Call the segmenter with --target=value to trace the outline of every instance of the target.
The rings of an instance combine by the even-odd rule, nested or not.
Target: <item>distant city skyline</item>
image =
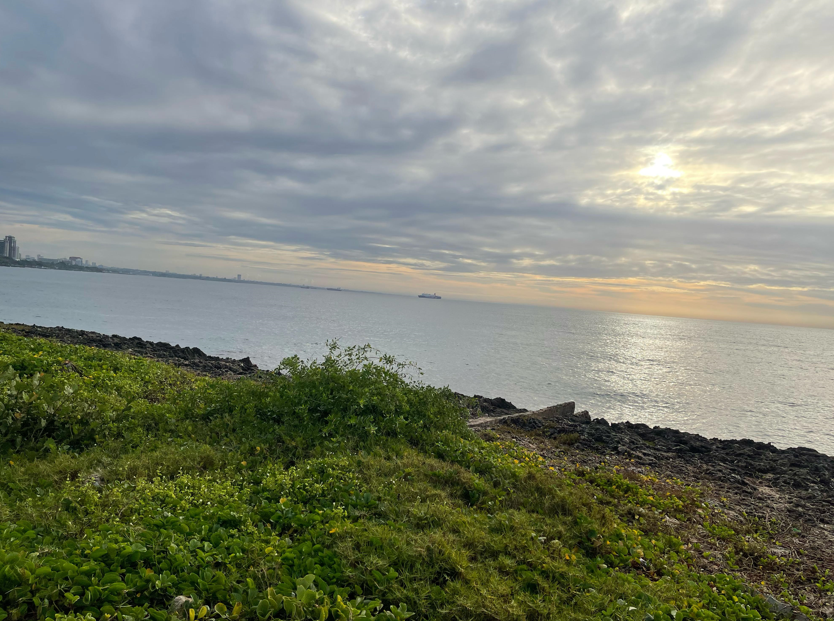
[[[204,279],[203,273],[191,272],[180,272],[168,269],[151,270],[126,264],[107,265],[78,256],[62,256],[58,255],[51,257],[38,253],[34,256],[30,255],[22,255],[20,249],[16,244],[16,236],[5,236],[0,244],[0,255],[4,257],[10,257],[10,252],[16,252],[17,261],[35,262],[48,264],[63,263],[70,265],[85,267],[95,267],[116,269],[122,271],[155,271],[183,275],[188,275]],[[232,276],[208,275],[204,278],[227,280],[245,281],[241,273]]]
[[[213,273],[407,294],[424,291],[465,299],[834,328],[834,86],[830,66],[834,3],[824,1],[730,0],[707,3],[503,0],[477,2],[273,2],[266,0],[176,5],[160,0],[128,6],[102,0],[0,3],[0,120],[0,233],[16,235],[29,254],[94,257],[105,264],[190,273]]]

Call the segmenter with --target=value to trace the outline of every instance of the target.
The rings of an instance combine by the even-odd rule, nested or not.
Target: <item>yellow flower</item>
[[[247,464],[247,462],[246,461],[242,461],[241,464],[241,465],[246,466]]]
[[[10,461],[12,460],[9,461],[10,465],[14,465],[14,461]]]
[[[283,497],[281,499],[280,497],[279,503],[283,504],[284,503],[285,503],[287,499]]]
[[[514,459],[514,463],[517,464],[519,463],[519,460],[518,459]]]
[[[335,528],[334,528],[329,531],[330,534],[335,533],[337,529]]]

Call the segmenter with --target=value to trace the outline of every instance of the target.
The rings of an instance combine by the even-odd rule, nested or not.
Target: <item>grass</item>
[[[646,489],[622,477],[603,481],[555,470],[536,455],[510,443],[480,439],[467,430],[459,402],[449,390],[425,386],[408,374],[408,368],[367,348],[332,349],[321,362],[284,361],[281,374],[234,381],[198,377],[165,365],[110,352],[0,334],[0,620],[53,619],[312,619],[494,619],[498,620],[547,619],[771,619],[767,605],[750,587],[731,575],[703,573],[690,546],[649,522],[629,519],[646,502],[673,513],[692,499],[690,492],[648,499]]]

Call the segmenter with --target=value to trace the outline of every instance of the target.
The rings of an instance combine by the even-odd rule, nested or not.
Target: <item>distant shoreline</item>
[[[31,260],[13,261],[7,258],[0,258],[0,267],[22,268],[65,271],[85,272],[148,276],[169,278],[244,284],[250,284],[341,292],[364,293],[378,293],[367,291],[346,289],[337,287],[331,287],[253,280],[179,273],[166,271],[164,272],[131,268],[88,266],[75,265],[65,262],[47,263]]]
[[[61,271],[83,271],[101,273],[105,272],[105,269],[97,267],[78,265],[66,262],[45,263],[35,260],[12,260],[6,257],[0,257],[0,267],[22,268],[47,269]]]

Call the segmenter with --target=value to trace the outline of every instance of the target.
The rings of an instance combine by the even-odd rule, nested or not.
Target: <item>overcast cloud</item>
[[[244,273],[248,277],[415,293],[424,288],[460,297],[834,326],[834,4],[829,0],[626,1],[403,1],[147,0],[126,4],[107,0],[11,0],[0,6],[0,234],[16,234],[24,253],[84,254],[107,264],[202,272]]]

